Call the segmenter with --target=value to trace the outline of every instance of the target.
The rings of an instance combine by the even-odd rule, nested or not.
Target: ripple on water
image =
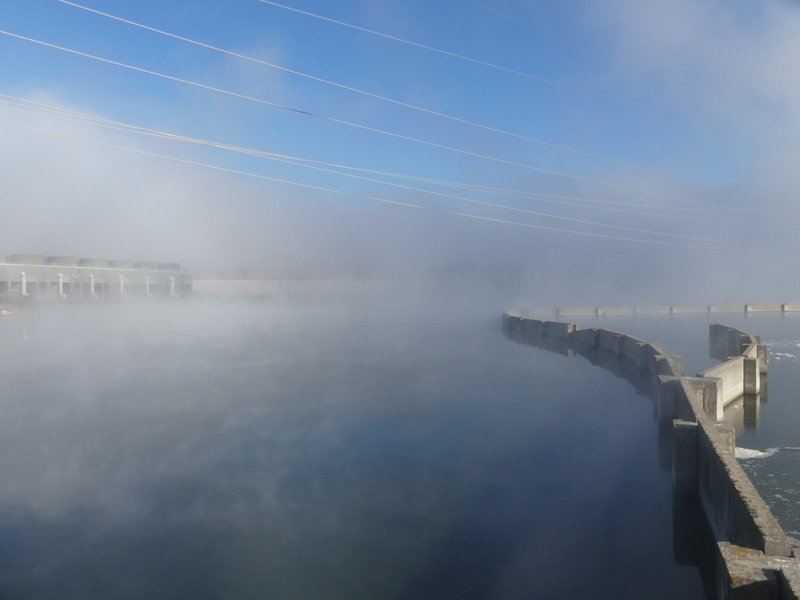
[[[782,448],[771,448],[763,451],[744,448],[736,448],[736,455],[742,466],[757,488],[795,547],[800,547],[800,515],[796,509],[800,504],[800,447],[784,447]]]

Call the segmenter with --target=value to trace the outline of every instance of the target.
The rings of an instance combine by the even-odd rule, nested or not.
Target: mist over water
[[[582,595],[597,587],[614,585],[619,597],[639,598],[642,585],[658,582],[666,597],[703,596],[697,568],[674,565],[671,477],[661,458],[651,401],[601,369],[505,338],[496,312],[457,303],[391,302],[397,294],[369,288],[340,297],[272,299],[259,303],[196,302],[39,307],[0,321],[4,391],[0,435],[7,449],[0,457],[1,590],[10,596],[35,598],[104,596],[129,597],[527,598],[534,587],[543,595]]]
[[[87,7],[50,0],[26,0],[5,11],[0,40],[0,204],[5,225],[1,252],[180,263],[198,279],[233,277],[279,282],[262,302],[193,299],[179,303],[29,305],[0,324],[0,597],[41,598],[468,598],[591,597],[610,589],[616,597],[701,597],[709,586],[693,544],[701,527],[672,503],[669,428],[657,427],[650,400],[599,367],[503,337],[499,316],[512,307],[626,306],[798,301],[797,238],[800,11],[794,2],[612,0],[608,3],[349,1],[334,3],[93,0]],[[790,400],[798,384],[798,322],[725,319],[771,342],[770,397],[762,402],[758,429],[732,411],[747,468],[792,536],[796,533],[798,414]],[[604,320],[602,325],[652,341],[685,358],[688,374],[708,368],[706,318]]]

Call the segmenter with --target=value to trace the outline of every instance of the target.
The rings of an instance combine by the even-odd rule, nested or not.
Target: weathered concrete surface
[[[779,589],[785,589],[788,598],[800,586],[796,559],[791,558],[791,544],[735,457],[734,429],[715,421],[721,417],[725,377],[737,379],[743,391],[745,384],[745,364],[750,378],[766,361],[765,347],[754,337],[733,328],[717,327],[715,334],[738,355],[726,361],[717,372],[721,377],[684,377],[680,359],[669,355],[658,345],[604,329],[572,330],[563,324],[567,332],[566,339],[541,338],[537,344],[557,343],[559,348],[573,348],[596,364],[642,388],[652,387],[660,422],[673,421],[673,472],[676,494],[690,494],[696,481],[697,495],[716,538],[728,544],[720,578],[721,598],[778,598]],[[753,560],[761,561],[754,571]],[[763,358],[757,351],[763,347]],[[756,384],[751,380],[748,387]]]
[[[570,333],[570,339],[573,343],[582,345],[583,346],[591,348],[595,348],[595,336],[598,329],[590,328],[588,329],[579,329]]]
[[[622,334],[602,329],[597,329],[595,336],[595,343],[597,347],[615,354],[619,354]]]
[[[654,358],[652,370],[655,375],[682,376],[684,375],[684,367],[682,357],[673,356],[671,355],[659,355]]]
[[[781,594],[780,596],[781,600],[800,600],[800,561],[796,557],[792,562],[785,561],[786,564],[782,564],[778,574],[780,585]],[[775,561],[773,558],[773,565]]]
[[[698,377],[705,378],[718,378],[720,381],[720,398],[722,407],[737,399],[742,396],[745,390],[744,385],[745,370],[744,365],[745,357],[737,356],[730,358],[725,362],[705,370],[698,374]]]
[[[735,457],[734,450],[734,435],[732,429],[724,425],[715,423],[703,414],[698,414],[699,436],[698,452],[699,474],[699,494],[710,524],[718,539],[730,541],[735,544],[759,550],[771,556],[791,556],[792,549],[789,540]]]
[[[551,321],[544,321],[542,328],[542,332],[544,336],[562,339],[567,339],[571,332],[578,330],[579,328],[576,324],[563,322]]]
[[[768,370],[768,350],[766,344],[757,344],[757,355],[759,363],[759,370],[761,374],[766,374]]]
[[[534,319],[523,319],[521,329],[526,333],[537,335],[542,335],[543,333],[544,322],[540,320]]]
[[[760,370],[757,358],[743,358],[743,375],[744,379],[743,384],[743,394],[758,394],[760,391]],[[754,344],[753,349],[757,348]]]
[[[637,368],[643,368],[642,361],[642,349],[647,344],[643,341],[627,335],[622,335],[619,344],[619,351],[622,356],[636,364]]]
[[[777,600],[798,600],[800,591],[800,559],[766,556],[760,551],[735,545],[725,541],[717,543],[718,555],[717,560],[718,598],[732,599]]]
[[[748,600],[775,599],[780,598],[780,587],[776,571],[771,568],[764,554],[756,550],[736,546],[727,542],[718,542],[717,583],[717,597],[721,600]]]
[[[800,304],[791,304],[785,303],[781,305],[781,307],[783,312],[800,312]]]
[[[675,494],[679,496],[695,496],[698,492],[699,479],[698,444],[698,423],[680,420],[673,420],[673,482]]]

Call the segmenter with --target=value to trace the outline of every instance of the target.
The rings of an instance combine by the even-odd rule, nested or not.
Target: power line
[[[298,163],[306,163],[404,180],[409,180],[436,185],[518,198],[533,199],[556,204],[616,212],[621,212],[666,218],[683,218],[690,219],[695,217],[670,215],[662,212],[667,210],[699,212],[711,210],[694,207],[653,207],[649,205],[610,201],[595,200],[579,197],[539,192],[532,192],[445,180],[353,166],[345,164],[325,162],[302,157],[292,156],[237,146],[224,146],[228,149],[252,155],[278,157]],[[108,126],[114,126],[128,130],[138,130],[142,127],[70,110],[0,93],[0,99],[34,106],[43,110],[73,116],[81,120],[104,123]],[[192,138],[181,137],[185,140],[217,147],[221,147],[222,143]],[[634,210],[638,208],[650,208],[650,210]],[[165,137],[174,135],[161,132]],[[625,209],[620,207],[633,207],[633,209]],[[660,212],[652,212],[653,208]]]
[[[301,163],[302,159],[298,159],[220,143],[142,127],[85,114],[43,105],[57,113],[63,113],[67,116],[94,124],[170,140],[204,145],[216,148],[250,155],[326,173],[417,192],[488,207],[597,227],[696,241],[710,241],[735,247],[758,247],[763,245],[743,242],[698,237],[686,235],[604,223],[516,207],[433,191],[417,187],[392,183],[366,177],[338,172],[334,170]],[[0,94],[0,99],[10,98],[24,104],[25,100]],[[41,103],[31,102],[35,105],[42,107]]]
[[[303,10],[270,0],[257,0],[267,5],[372,35],[436,53],[460,60],[516,75],[572,90],[578,92],[599,97],[604,95],[594,91],[535,75],[439,48],[363,27],[316,13]],[[474,5],[512,20],[526,27],[530,26],[511,16],[476,2],[469,2]],[[670,174],[654,169],[647,169],[631,163],[609,159],[609,160],[629,167],[641,169],[655,173]],[[732,208],[711,203],[699,201],[692,201],[698,204],[718,208]],[[692,182],[718,189],[724,186],[710,182]],[[586,153],[586,155],[596,159],[600,157]],[[561,147],[562,150],[571,151]]]
[[[464,149],[369,126],[346,120],[311,112],[190,80],[177,77],[84,52],[3,30],[0,30],[0,34],[16,39],[92,60],[175,82],[266,106],[320,119],[332,123],[400,140],[483,160],[553,176],[560,177],[591,184],[600,185],[654,197],[658,197],[692,203],[696,201],[639,189],[617,183],[597,180],[568,173],[539,167],[532,165]],[[735,207],[717,207],[746,213],[757,212],[750,209]]]
[[[575,86],[494,63],[443,49],[360,26],[275,2],[271,0],[257,0],[271,6],[358,31],[428,51],[473,64],[548,84],[584,94],[599,95],[597,92]]]
[[[231,174],[256,178],[281,184],[370,200],[386,204],[395,205],[465,218],[538,230],[611,240],[654,245],[712,249],[730,250],[730,246],[720,246],[712,244],[691,244],[660,240],[626,237],[607,234],[587,232],[521,222],[466,213],[384,198],[269,176],[175,157],[71,135],[59,133],[0,120],[0,124],[62,138],[74,140],[141,155],[170,161],[192,166],[210,169]]]
[[[656,172],[649,168],[618,159],[604,156],[510,131],[406,102],[327,79],[210,44],[121,17],[67,0],[56,0],[62,4],[173,39],[256,64],[367,97],[426,114],[500,135],[540,145],[549,148],[645,172]]]

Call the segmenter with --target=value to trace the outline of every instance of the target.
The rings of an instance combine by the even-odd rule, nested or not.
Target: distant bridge
[[[188,294],[192,288],[192,277],[190,273],[183,271],[179,263],[137,262],[133,261],[30,255],[0,255],[0,297],[21,299],[37,297],[58,299],[77,298],[93,299],[132,296],[142,296],[178,297]]]

